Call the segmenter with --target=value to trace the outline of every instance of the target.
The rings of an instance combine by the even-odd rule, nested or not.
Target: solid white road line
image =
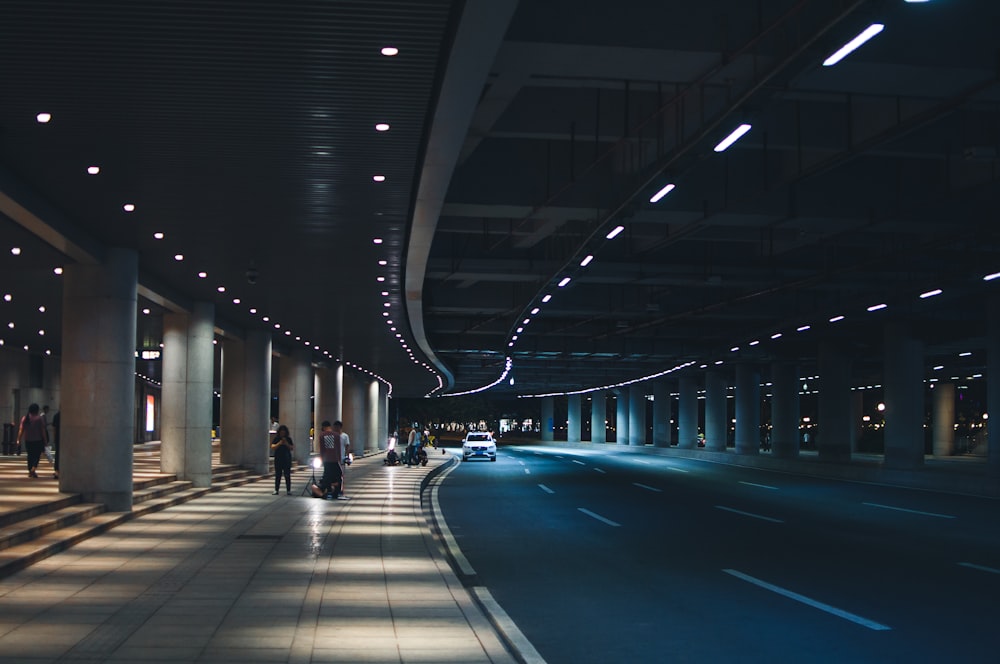
[[[684,473],[690,472],[686,469],[670,466],[668,466],[667,469],[672,471]]]
[[[658,488],[639,483],[633,483],[633,487],[634,486],[650,491],[659,493],[663,491]]]
[[[873,630],[880,631],[891,630],[892,628],[879,623],[836,608],[774,585],[732,569],[723,569],[722,571],[735,577],[799,602]]]
[[[492,596],[488,589],[482,586],[476,586],[472,588],[481,604],[490,616],[495,626],[513,646],[520,656],[518,659],[526,664],[545,664],[545,660],[499,604]]]
[[[615,527],[620,527],[620,524],[611,520],[601,516],[584,508],[578,508],[579,511],[591,517],[608,525]]]
[[[587,465],[583,462],[575,459],[571,461],[573,463],[581,465]]]
[[[958,565],[969,568],[987,572],[996,574],[1000,574],[1000,569],[997,569],[966,562],[962,562]]]
[[[773,490],[778,490],[778,487],[743,481],[738,482],[744,485]]]
[[[934,517],[938,518],[953,519],[957,517],[951,515],[927,512],[892,506],[881,504],[867,502],[863,502],[864,505],[885,509],[910,513]]]
[[[651,465],[651,461],[643,459],[637,459],[636,461],[639,463],[647,465]]]
[[[741,515],[775,523],[784,523],[784,521],[779,519],[760,515],[739,510],[719,505],[715,505],[714,508]]]
[[[540,488],[545,492],[549,494],[553,494],[556,492],[555,491],[543,484],[538,484],[539,488]]]

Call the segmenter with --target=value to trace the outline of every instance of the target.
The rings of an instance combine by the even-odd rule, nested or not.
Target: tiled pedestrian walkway
[[[359,459],[347,472],[348,501],[326,501],[300,496],[311,473],[299,469],[293,476],[293,495],[272,495],[271,479],[231,488],[136,518],[0,580],[0,662],[514,662],[489,622],[453,573],[432,534],[420,505],[420,481],[450,457],[433,455],[427,468],[386,467],[380,455]],[[0,509],[55,493],[56,481],[2,473]],[[136,472],[156,472],[152,464],[136,462]],[[52,476],[43,459],[40,474]]]

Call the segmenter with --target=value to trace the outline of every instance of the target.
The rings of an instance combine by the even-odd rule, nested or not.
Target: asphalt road
[[[502,447],[497,462],[462,462],[442,483],[438,496],[447,525],[478,577],[547,662],[741,662],[1000,662],[1000,500],[801,477],[694,460],[540,447]]]

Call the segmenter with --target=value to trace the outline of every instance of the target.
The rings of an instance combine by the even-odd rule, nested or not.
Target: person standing
[[[278,495],[282,476],[285,478],[286,494],[291,496],[291,480],[290,478],[294,445],[286,425],[278,425],[276,435],[271,444],[271,449],[273,453],[274,463],[275,483],[273,495]]]
[[[32,403],[29,407],[28,412],[21,420],[17,439],[19,443],[23,442],[27,450],[27,465],[29,477],[38,478],[36,470],[42,453],[47,442],[46,424],[44,418],[40,413],[40,409],[38,403]]]
[[[324,472],[319,484],[312,487],[312,492],[314,496],[322,498],[330,495],[343,500],[348,500],[343,494],[343,481],[344,477],[343,462],[346,455],[350,453],[350,443],[349,436],[342,431],[342,422],[338,420],[332,424],[327,419],[321,423],[321,430],[318,437],[321,457],[323,462]]]
[[[412,426],[409,431],[406,449],[406,457],[405,461],[407,466],[410,467],[415,460],[414,458],[416,445],[416,441],[418,437],[416,426]]]

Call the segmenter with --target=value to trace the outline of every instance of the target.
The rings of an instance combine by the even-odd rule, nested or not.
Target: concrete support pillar
[[[379,388],[380,382],[375,379],[370,379],[367,385],[366,412],[367,420],[367,430],[368,438],[364,450],[378,450],[384,443],[384,437],[381,437],[379,398],[380,394]]]
[[[644,446],[646,442],[647,414],[646,383],[635,383],[629,387],[629,431],[628,444],[634,446]]]
[[[771,437],[772,455],[777,458],[794,458],[799,455],[800,447],[799,424],[800,417],[799,378],[798,364],[791,362],[775,362],[772,367],[772,399],[771,404],[772,426]]]
[[[684,375],[679,380],[678,427],[678,449],[691,449],[696,447],[698,434],[698,415],[697,382],[695,377],[691,375]]]
[[[924,425],[923,345],[904,324],[892,323],[886,326],[884,350],[885,362],[883,383],[885,398],[885,463],[887,467],[900,468],[920,468],[924,462]]]
[[[339,420],[343,421],[343,382],[344,370],[342,365],[336,365],[332,367],[320,367],[315,370],[314,385],[314,439],[311,446],[314,453],[318,453],[315,442],[315,436],[321,429],[321,422],[326,421],[333,422]]]
[[[369,421],[367,416],[368,382],[362,375],[352,371],[344,371],[342,383],[343,387],[342,415],[341,419],[343,423],[345,432],[349,435],[353,450],[360,454],[368,445],[370,434],[368,429]]]
[[[728,429],[729,422],[726,378],[720,371],[707,371],[705,377],[705,449],[715,451],[724,451],[727,445]]]
[[[859,442],[862,432],[864,409],[864,392],[861,390],[855,390],[851,392],[850,435],[851,435],[850,444],[850,449],[852,453],[857,452]]]
[[[308,462],[311,447],[309,433],[312,422],[311,413],[312,409],[313,371],[311,365],[311,352],[304,348],[295,350],[291,355],[282,357],[279,364],[279,422],[287,426],[295,446],[295,460],[300,464]]]
[[[606,409],[606,393],[602,391],[595,391],[591,393],[591,442],[597,444],[605,444],[607,440]]]
[[[670,428],[671,400],[669,386],[665,381],[659,380],[653,383],[653,446],[658,447],[670,447],[671,432]]]
[[[839,349],[827,343],[820,347],[818,360],[820,393],[818,408],[818,430],[817,445],[818,455],[821,460],[835,462],[845,462],[851,459],[851,401],[850,378],[851,372],[850,359]]]
[[[627,387],[616,390],[616,444],[621,445],[627,445],[629,440],[629,391]]]
[[[169,313],[164,316],[164,328],[162,364],[161,459],[161,472],[177,475],[178,479],[190,481],[194,487],[202,488],[211,486],[211,439],[214,374],[214,307],[212,303],[201,302],[194,305],[191,313]]]
[[[541,408],[540,424],[541,432],[541,441],[546,442],[552,442],[554,439],[554,397],[543,397],[540,404]]]
[[[933,405],[932,424],[933,428],[932,439],[932,447],[934,456],[939,457],[953,456],[955,449],[955,385],[951,382],[938,382],[932,392]]]
[[[271,395],[271,338],[269,332],[258,330],[249,330],[243,340],[226,340],[224,344],[222,368],[221,411],[222,434],[220,443],[222,462],[243,466],[261,474],[267,474],[270,470],[269,441],[269,419]]]
[[[581,395],[577,394],[568,395],[567,414],[567,442],[578,443],[582,441],[582,416],[581,418],[582,402]]]
[[[987,472],[993,477],[1000,477],[1000,440],[991,440],[991,438],[1000,439],[1000,298],[994,297],[988,304],[988,332],[986,341],[987,359],[987,413],[990,418],[987,422],[987,431],[997,431],[996,437],[987,436]]]
[[[735,414],[736,420],[735,451],[739,454],[755,455],[759,453],[760,445],[760,373],[757,366],[746,363],[741,363],[736,366],[735,395]]]
[[[60,492],[81,494],[86,502],[104,503],[110,511],[130,511],[132,507],[135,394],[135,361],[138,257],[135,251],[115,248],[109,250],[105,262],[98,265],[68,264],[63,275],[62,367]]]
[[[377,383],[377,411],[378,425],[377,429],[378,443],[378,449],[385,450],[388,448],[388,440],[390,433],[388,387],[386,383],[379,381]]]

